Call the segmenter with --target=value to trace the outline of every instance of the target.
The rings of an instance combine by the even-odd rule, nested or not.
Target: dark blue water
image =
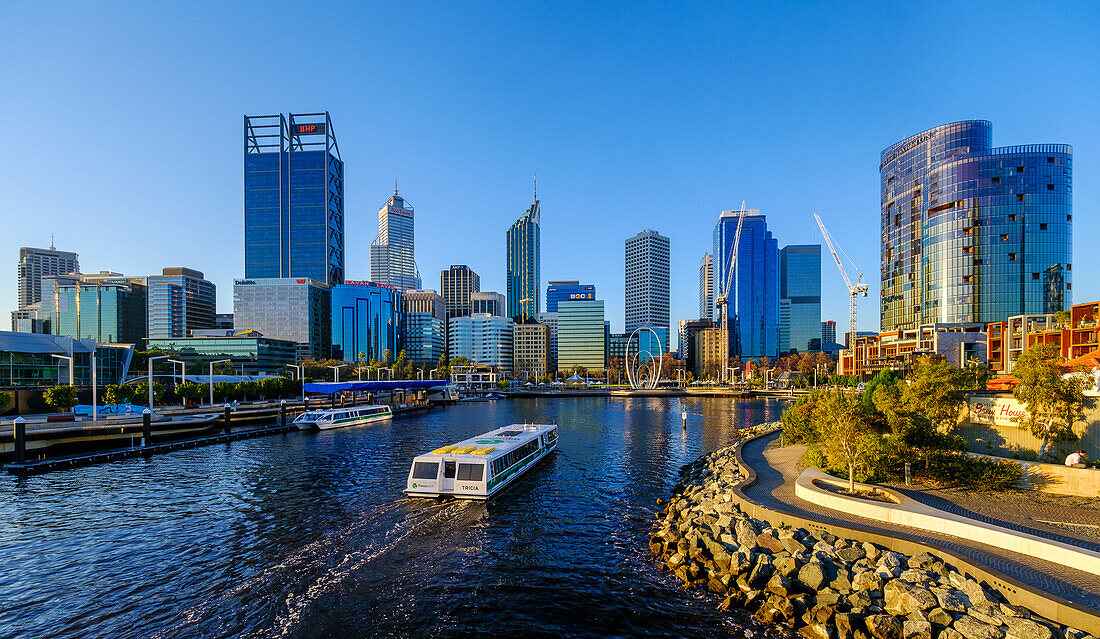
[[[719,612],[714,597],[685,591],[647,557],[647,539],[660,498],[667,498],[682,465],[729,442],[735,428],[779,416],[781,403],[761,401],[585,398],[466,404],[382,424],[318,433],[294,433],[19,479],[0,476],[0,637],[98,637],[559,636],[760,636],[765,633],[744,614]],[[413,455],[499,426],[522,421],[552,421],[559,424],[559,450],[489,503],[406,499],[401,492]],[[681,429],[681,407],[690,413],[687,434]]]

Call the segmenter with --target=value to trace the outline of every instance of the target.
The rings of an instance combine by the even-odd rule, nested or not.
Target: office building
[[[234,324],[237,332],[255,330],[267,338],[296,342],[298,359],[328,359],[331,354],[331,287],[323,283],[305,278],[258,278],[234,280]]]
[[[669,239],[654,230],[646,229],[625,241],[625,332],[629,334],[639,327],[657,328],[662,337],[664,350],[669,350],[668,339],[670,322],[669,317]]]
[[[548,372],[553,373],[557,371],[558,347],[558,313],[556,312],[543,312],[538,314],[537,319],[539,323],[547,326],[549,335]]]
[[[699,319],[714,319],[714,290],[713,267],[713,258],[711,254],[705,253],[701,261],[699,267]]]
[[[441,357],[445,356],[446,330],[446,325],[444,320],[430,313],[418,312],[404,312],[402,316],[403,327],[402,336],[407,359],[415,365],[423,365],[428,364],[435,366]]]
[[[821,340],[822,344],[831,343],[836,343],[836,322],[833,320],[829,320],[821,322]]]
[[[378,215],[379,233],[370,246],[370,269],[372,282],[392,286],[400,290],[421,288],[421,280],[415,263],[414,238],[414,208],[400,196],[395,183],[394,193],[379,210]]]
[[[569,300],[594,300],[596,293],[594,285],[580,284],[579,281],[574,280],[572,281],[553,281],[548,283],[546,302],[547,312],[557,312],[557,306],[560,301]]]
[[[343,283],[344,277],[344,184],[343,165],[328,112],[319,113],[260,116],[244,116],[244,201],[245,279],[306,278],[327,285]]]
[[[697,337],[699,332],[714,328],[715,324],[712,319],[703,318],[694,320],[679,320],[679,354],[684,363],[685,369],[691,371],[702,370],[703,366],[699,356],[698,341]]]
[[[601,372],[606,366],[605,358],[607,354],[607,334],[605,326],[603,300],[573,300],[558,302],[558,348],[557,369],[568,372],[580,366],[590,372]]]
[[[96,383],[101,385],[122,383],[127,377],[128,368],[134,352],[134,344],[99,345],[94,338],[78,340],[68,336],[33,334],[18,332],[0,332],[0,352],[5,353],[4,365],[0,367],[0,385],[11,387],[18,386],[41,387],[72,383],[82,386],[89,386],[92,380],[91,369],[91,353],[96,354]],[[69,363],[52,355],[72,357],[72,379],[69,378]]]
[[[246,331],[240,334],[218,335],[202,334],[185,337],[149,339],[148,349],[170,352],[174,358],[184,361],[191,374],[208,374],[203,364],[213,361],[228,359],[235,370],[241,370],[243,375],[282,374],[287,370],[287,365],[296,364],[298,347],[295,342],[274,339],[263,336],[257,331]],[[211,333],[218,329],[200,330],[199,333]]]
[[[161,275],[147,277],[148,338],[153,339],[179,338],[188,336],[190,331],[215,328],[216,302],[216,286],[204,278],[203,272],[181,267],[163,268]]]
[[[441,271],[441,293],[446,305],[446,320],[457,317],[471,314],[471,294],[480,291],[480,276],[466,265],[452,265],[449,269]]]
[[[482,313],[451,318],[448,323],[448,341],[451,357],[466,357],[474,365],[491,367],[499,371],[510,371],[513,365],[513,323],[511,319]]]
[[[370,282],[345,280],[344,284],[335,285],[331,289],[331,335],[332,358],[352,362],[395,361],[403,347],[400,337],[402,304],[402,292],[395,287]]]
[[[54,276],[79,273],[78,255],[74,252],[58,251],[52,244],[49,249],[21,247],[19,253],[19,261],[17,269],[18,301],[18,308],[23,309],[43,300],[43,296],[50,292],[43,289],[43,278]]]
[[[530,318],[525,321],[513,324],[513,370],[515,378],[534,383],[548,375],[549,357],[549,327]]]
[[[767,228],[766,219],[757,209],[746,211],[731,284],[728,293],[730,356],[745,358],[774,357],[779,354],[779,251],[777,242]],[[715,296],[719,297],[726,288],[738,220],[739,211],[722,211],[713,233],[713,241]],[[720,308],[715,321],[721,324]]]
[[[906,138],[885,149],[881,155],[881,330],[890,331],[942,323],[995,322],[1009,316],[1058,312],[1071,306],[1072,272],[1072,147],[1062,144],[1041,144],[993,148],[991,122],[974,120],[942,125]]]
[[[540,248],[540,207],[536,192],[533,202],[509,229],[506,235],[506,269],[508,316],[517,321],[536,316],[541,311],[540,298],[541,265]]]
[[[431,315],[443,321],[446,321],[446,304],[442,296],[432,289],[415,289],[402,292],[402,312],[406,314],[411,313],[423,313]]]
[[[12,331],[16,332],[42,334],[51,334],[52,318],[46,316],[41,309],[41,302],[37,302],[26,308],[12,311]]]
[[[217,313],[215,316],[215,321],[214,328],[219,329],[226,329],[232,331],[234,327],[234,319],[232,313]]]
[[[480,291],[471,293],[470,298],[472,313],[485,313],[496,316],[505,317],[508,311],[506,303],[506,296],[495,292]]]
[[[786,308],[786,319],[781,317],[781,352],[797,351],[802,352],[820,350],[821,308],[821,245],[789,245],[780,250],[780,286],[781,316]]]
[[[724,365],[722,361],[722,332],[720,328],[704,328],[695,333],[694,338],[692,370],[697,379],[719,380],[722,376]]]
[[[55,333],[78,340],[92,339],[101,344],[133,344],[142,345],[147,335],[147,291],[143,278],[129,278],[117,273],[105,271],[96,274],[81,275],[77,283],[58,283],[55,287],[55,318],[53,324]]]

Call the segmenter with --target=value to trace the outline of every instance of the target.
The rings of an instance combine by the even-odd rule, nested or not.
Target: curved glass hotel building
[[[989,322],[1020,314],[1053,313],[1071,305],[1072,147],[1062,144],[1039,144],[996,148],[992,146],[992,124],[981,119],[947,124],[913,135],[885,149],[881,155],[881,331],[890,331],[934,323]]]

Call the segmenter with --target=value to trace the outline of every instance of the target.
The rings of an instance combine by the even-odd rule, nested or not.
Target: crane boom
[[[847,288],[851,291],[852,284],[844,269],[841,261],[836,250],[831,236],[820,217],[815,212],[814,216],[835,262]]]
[[[862,282],[862,273],[859,273],[854,284],[850,280],[839,257],[832,237],[819,216],[815,212],[814,216],[846,286],[849,292],[850,300],[849,337],[849,349],[854,349],[857,330],[857,299],[860,293],[866,297],[868,293],[868,285]]]
[[[725,378],[729,362],[729,338],[728,303],[729,293],[735,271],[736,259],[745,216],[745,201],[743,200],[738,216],[738,221],[731,250],[730,262],[725,285],[715,304],[721,307],[722,315],[721,335],[722,339],[722,346],[721,350],[722,358],[722,365],[721,377]]]

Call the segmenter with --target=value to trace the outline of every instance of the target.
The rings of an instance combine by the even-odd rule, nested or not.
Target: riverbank
[[[812,639],[843,639],[862,636],[880,639],[907,637],[955,639],[970,638],[1086,639],[1093,635],[1042,618],[967,577],[932,553],[907,556],[879,545],[834,536],[826,532],[786,527],[783,522],[771,522],[749,518],[736,503],[732,493],[743,480],[737,458],[737,446],[730,446],[700,458],[682,469],[681,477],[650,538],[650,551],[689,588],[707,589],[721,597],[721,609],[746,608],[762,623],[786,624]]]

